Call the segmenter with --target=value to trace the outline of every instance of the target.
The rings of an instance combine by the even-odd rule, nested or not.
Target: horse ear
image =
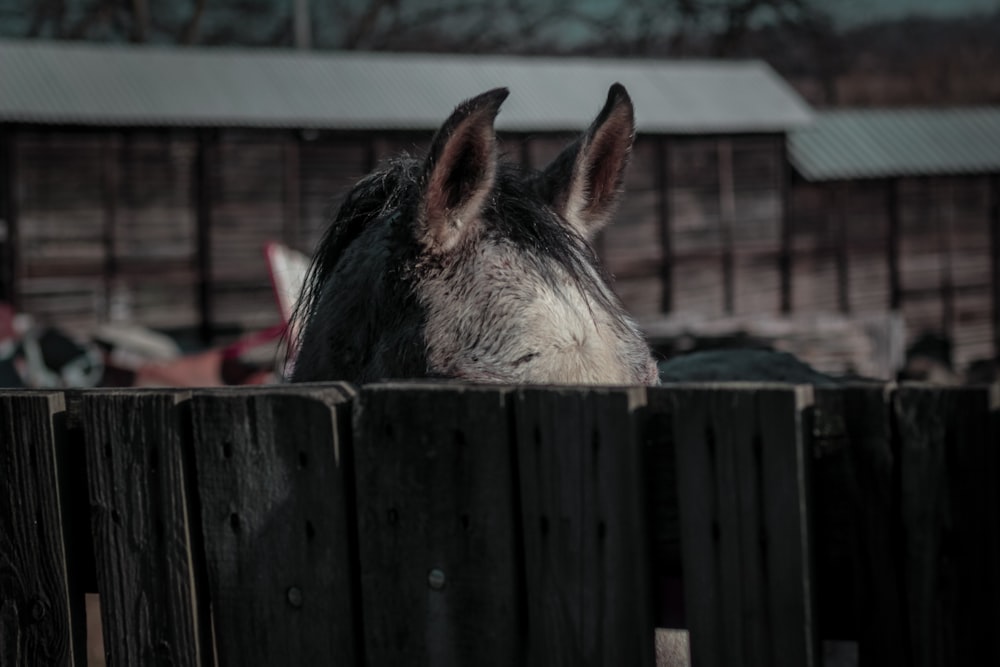
[[[610,221],[619,198],[635,135],[634,111],[632,102],[624,86],[616,82],[611,87],[604,107],[588,130],[575,142],[566,148],[543,172],[539,181],[541,194],[579,233],[589,240]]]
[[[493,124],[501,104],[510,93],[506,88],[497,88],[461,103],[435,134],[423,168],[421,218],[422,241],[428,248],[443,251],[453,248],[467,233],[480,212],[493,186],[497,167],[496,139]]]

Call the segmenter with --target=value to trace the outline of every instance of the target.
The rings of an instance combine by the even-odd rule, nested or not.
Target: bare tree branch
[[[206,5],[206,0],[195,0],[195,5],[191,16],[181,31],[179,41],[180,43],[189,45],[197,42],[199,38],[199,34],[201,23],[205,13]]]
[[[148,41],[150,30],[150,14],[147,0],[131,0],[132,14],[131,18],[132,20],[131,41],[135,43],[144,43]]]

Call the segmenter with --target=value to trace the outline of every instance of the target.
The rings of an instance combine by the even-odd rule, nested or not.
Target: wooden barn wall
[[[14,266],[21,309],[80,332],[110,320],[132,320],[161,329],[198,328],[200,271],[207,268],[207,325],[225,337],[270,326],[279,320],[263,255],[264,243],[277,240],[311,254],[349,187],[380,162],[402,151],[420,155],[426,148],[431,133],[312,133],[228,130],[201,135],[183,130],[114,131],[8,128],[4,145],[14,173]],[[786,168],[782,136],[656,137],[639,135],[625,184],[626,192],[614,221],[595,241],[627,309],[642,319],[665,311],[706,316],[780,314],[784,301],[793,313],[843,312],[862,316],[884,312],[893,302],[894,288],[912,338],[925,330],[946,333],[955,340],[957,365],[993,354],[996,338],[990,232],[996,185],[989,177],[922,178],[819,184],[793,182],[785,197]],[[501,135],[501,152],[507,159],[542,169],[578,134]],[[198,183],[199,140],[203,140],[205,184]],[[788,256],[788,293],[783,295],[782,256]],[[199,211],[199,195],[207,194],[207,207]],[[890,269],[894,261],[899,265],[895,284]],[[207,256],[199,256],[199,241],[205,241]]]
[[[963,369],[973,360],[995,355],[990,224],[991,182],[988,176],[930,177],[814,184],[797,182],[791,190],[790,215],[793,244],[793,311],[806,313],[839,311],[860,316],[885,312],[893,301],[889,249],[898,243],[898,273],[899,301],[910,342],[925,333],[944,334],[953,340],[955,369]],[[894,242],[890,230],[893,207],[898,217],[898,235]]]
[[[211,210],[209,227],[210,253],[211,316],[213,329],[229,334],[236,330],[254,331],[274,325],[279,319],[265,263],[264,248],[268,241],[284,241],[286,186],[283,176],[286,168],[285,138],[277,134],[224,132],[214,144],[210,165]]]
[[[153,132],[115,133],[96,132],[58,133],[40,131],[19,133],[14,146],[18,177],[18,277],[21,309],[70,328],[89,329],[108,319],[134,319],[156,327],[184,326],[194,322],[195,313],[191,295],[195,279],[192,260],[196,248],[190,177],[194,146],[190,135]]]
[[[903,311],[911,337],[926,331],[944,333],[953,340],[956,367],[963,368],[973,359],[992,357],[991,274],[988,211],[990,199],[989,182],[986,177],[965,178],[904,179],[899,182],[900,219],[900,274],[903,293]]]
[[[663,272],[664,262],[670,264],[672,288],[668,297],[671,310],[703,314],[708,316],[762,312],[777,313],[780,305],[780,278],[777,261],[781,235],[781,138],[736,136],[720,138],[639,138],[626,183],[626,195],[614,224],[604,232],[601,248],[619,292],[629,309],[639,317],[660,315],[665,303]]]

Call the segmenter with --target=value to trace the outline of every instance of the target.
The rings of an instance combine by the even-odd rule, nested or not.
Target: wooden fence
[[[0,665],[84,664],[84,592],[100,592],[106,654],[111,665],[651,665],[654,626],[688,627],[695,666],[810,666],[823,664],[823,640],[856,640],[860,665],[1000,665],[1000,425],[997,388],[942,389],[918,386],[797,387],[786,385],[696,385],[664,388],[497,388],[415,383],[353,387],[341,384],[193,391],[10,392],[0,397]]]

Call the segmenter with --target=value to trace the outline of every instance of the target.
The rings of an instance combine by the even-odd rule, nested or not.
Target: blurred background
[[[639,134],[618,220],[596,243],[622,298],[663,356],[719,346],[771,347],[792,353],[824,372],[888,379],[902,374],[950,383],[993,378],[1000,342],[1000,0],[583,0],[436,1],[426,0],[79,0],[0,0],[0,383],[15,386],[247,383],[273,381],[280,375],[280,335],[296,280],[339,199],[354,181],[400,149],[419,153],[456,102],[500,84],[513,90],[497,123],[506,157],[539,169],[596,114],[612,81],[624,82],[636,102]]]

